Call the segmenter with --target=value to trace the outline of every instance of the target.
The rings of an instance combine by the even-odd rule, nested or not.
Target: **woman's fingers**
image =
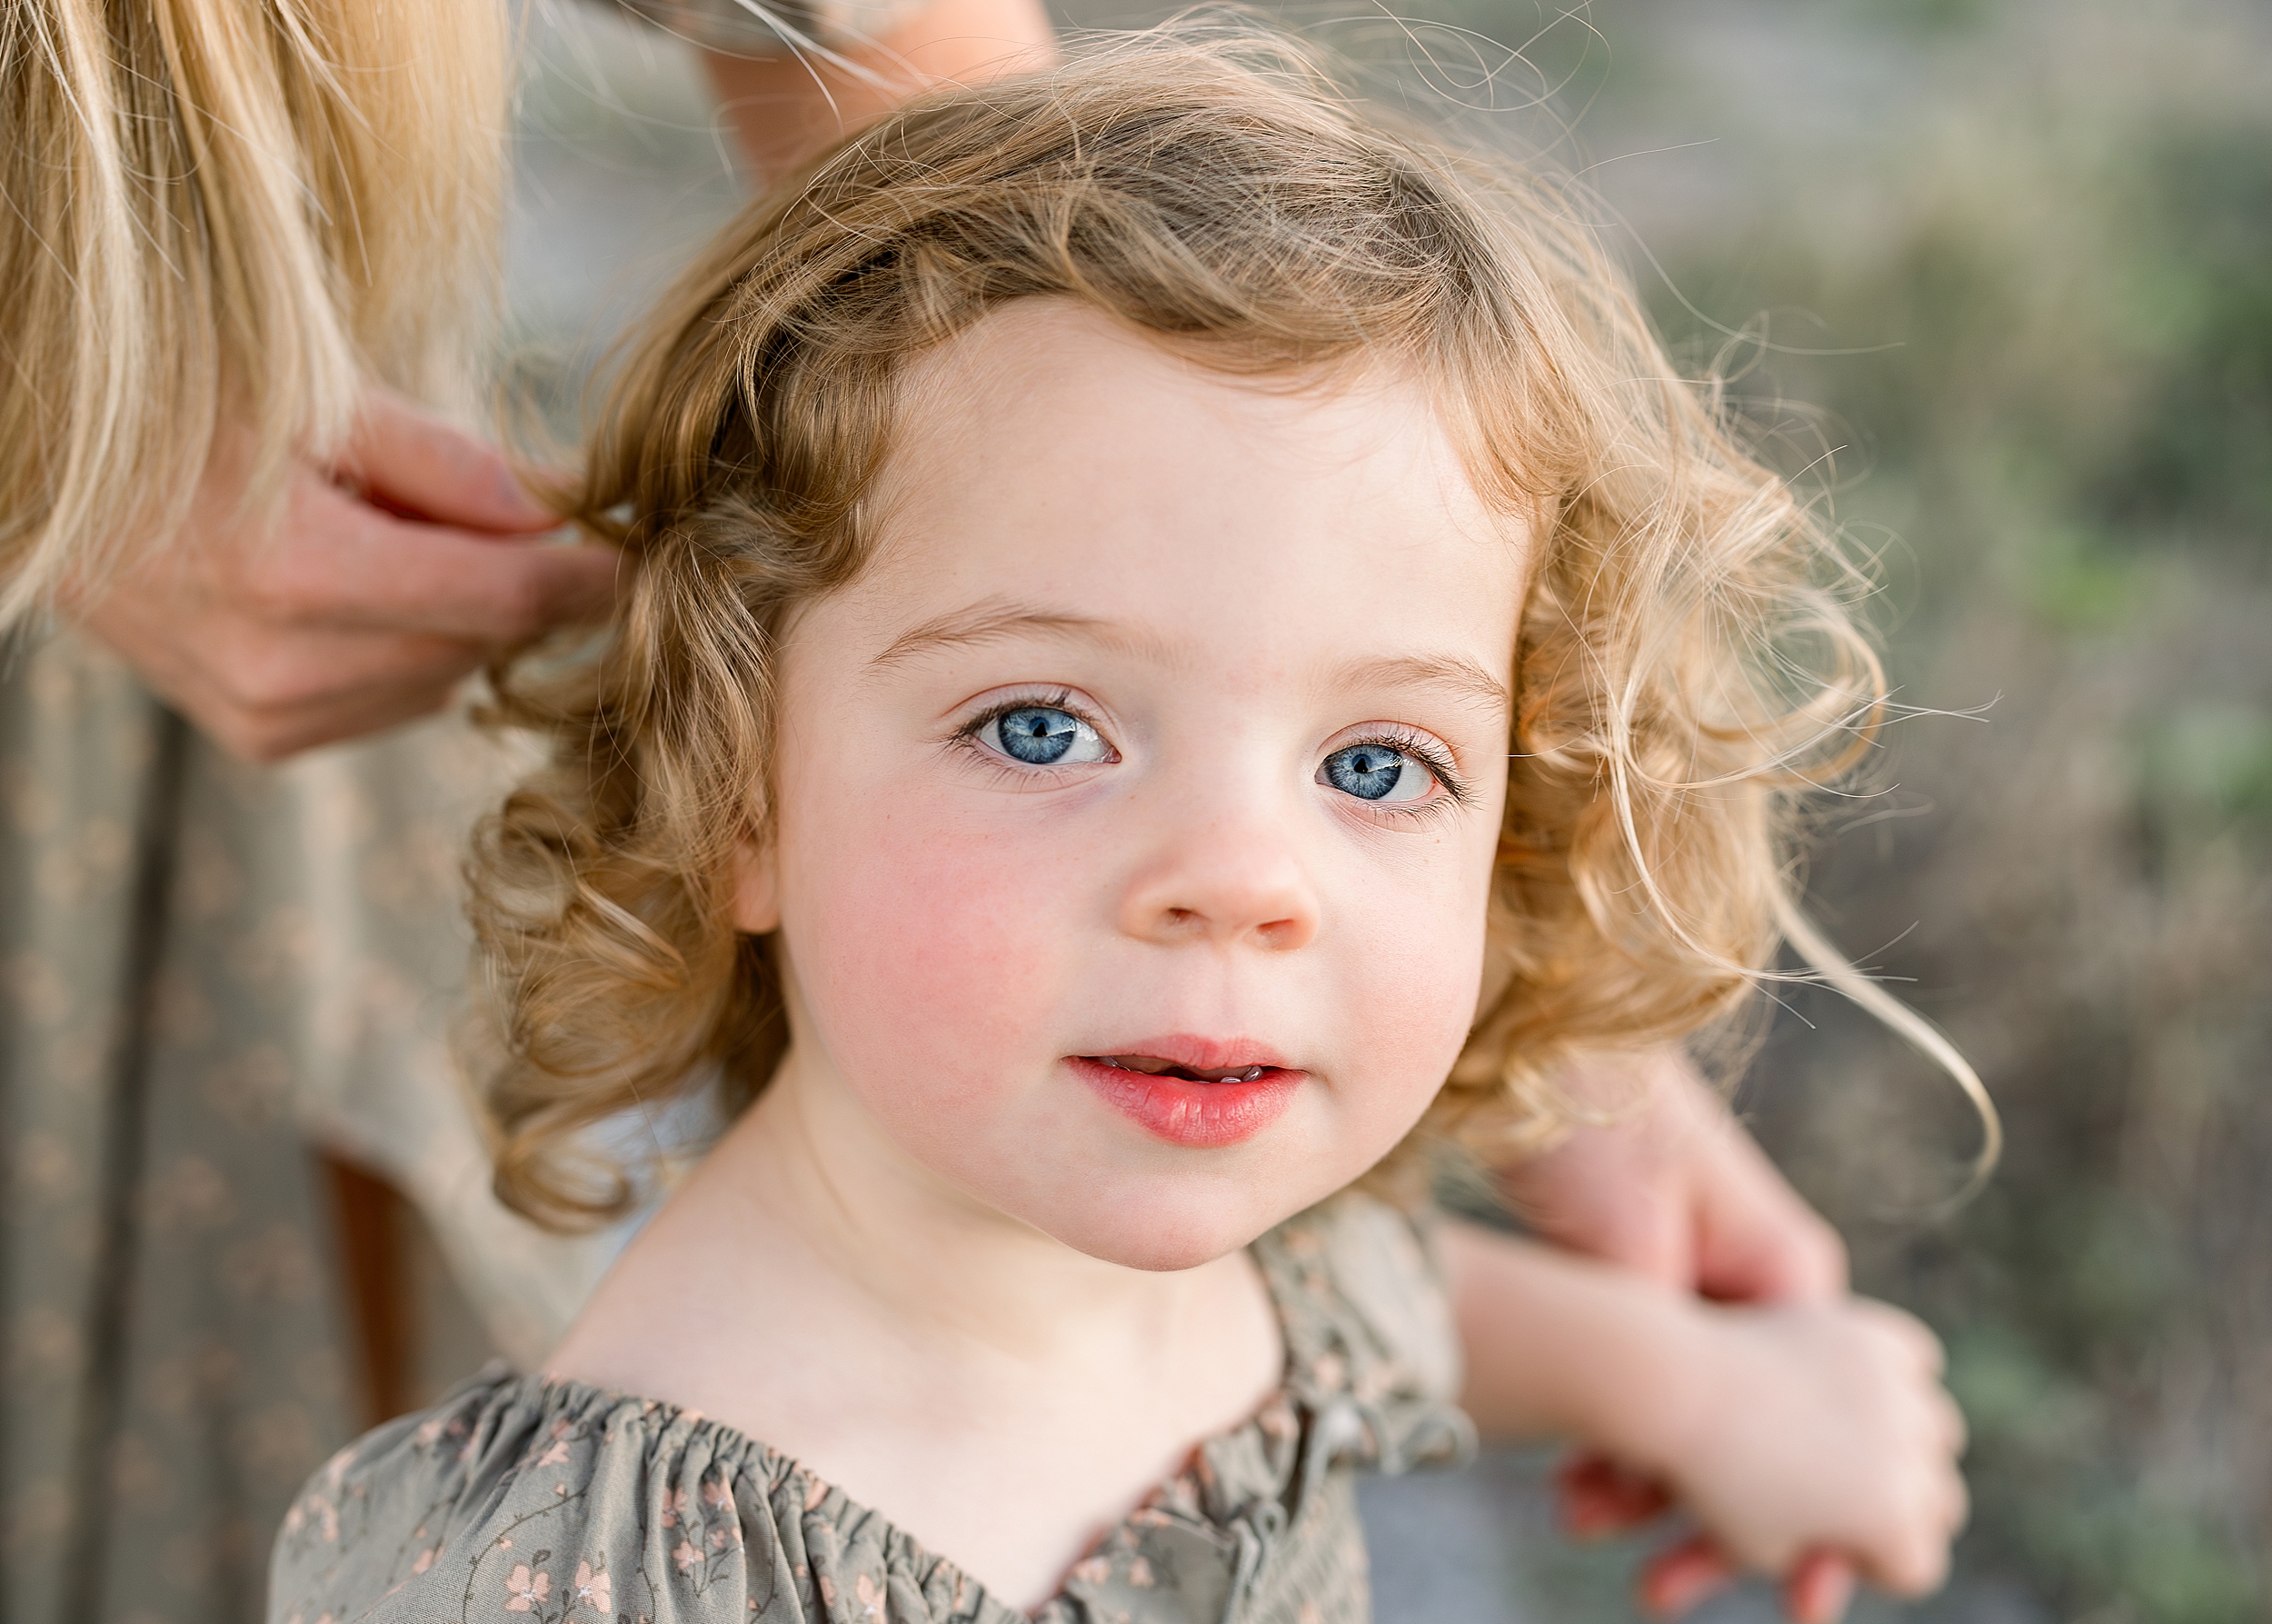
[[[1568,1457],[1557,1470],[1556,1481],[1563,1527],[1577,1538],[1602,1537],[1640,1526],[1665,1513],[1674,1504],[1670,1492],[1658,1480],[1629,1471],[1603,1455],[1581,1450]]]
[[[232,557],[222,549],[208,561],[209,596],[280,625],[352,628],[439,637],[502,650],[556,627],[602,618],[613,603],[622,560],[613,550],[492,536],[453,526],[410,521],[384,513],[307,472],[295,477],[283,533],[265,542],[247,542]]]
[[[1838,1624],[1850,1604],[1857,1582],[1853,1562],[1840,1554],[1817,1550],[1804,1555],[1782,1582],[1783,1612],[1795,1624]]]
[[[555,529],[560,521],[525,491],[496,448],[439,420],[387,390],[369,390],[347,444],[334,464],[335,472],[383,505],[404,514],[484,532],[526,533]]]
[[[1652,1617],[1677,1618],[1733,1585],[1739,1574],[1735,1565],[1709,1535],[1699,1534],[1657,1554],[1644,1566],[1639,1583],[1641,1605]],[[1802,1556],[1781,1582],[1783,1613],[1795,1624],[1839,1624],[1850,1604],[1858,1583],[1854,1565],[1848,1558],[1834,1552],[1816,1549]]]
[[[1848,1300],[1855,1313],[1889,1337],[1927,1377],[1938,1379],[1945,1370],[1946,1353],[1940,1340],[1920,1319],[1893,1305],[1869,1298],[1858,1297]]]
[[[1699,1534],[1654,1555],[1643,1567],[1638,1585],[1640,1606],[1651,1618],[1676,1619],[1735,1583],[1737,1568],[1708,1535]]]
[[[292,469],[277,523],[247,513],[240,444],[226,436],[200,486],[188,524],[166,549],[80,594],[84,623],[200,728],[234,754],[262,761],[371,732],[438,710],[468,672],[557,627],[603,619],[615,597],[623,560],[607,548],[555,544],[539,534],[557,528],[553,518],[514,483],[502,456],[393,396],[372,393],[338,468],[363,493],[307,465]]]

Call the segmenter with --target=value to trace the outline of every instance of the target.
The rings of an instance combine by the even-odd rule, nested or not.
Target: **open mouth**
[[[1203,1068],[1188,1066],[1152,1056],[1129,1054],[1084,1057],[1099,1064],[1123,1071],[1134,1071],[1151,1076],[1165,1076],[1201,1083],[1249,1082],[1260,1080],[1270,1068],[1260,1065],[1227,1068]]]

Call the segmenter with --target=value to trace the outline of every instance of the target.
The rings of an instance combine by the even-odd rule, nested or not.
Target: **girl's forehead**
[[[1073,612],[1261,637],[1296,624],[1410,634],[1421,629],[1509,649],[1530,540],[1527,527],[1484,504],[1422,384],[1378,371],[1354,379],[1254,379],[1230,374],[1067,300],[1028,300],[1008,308],[912,366],[872,507],[878,553],[856,593],[883,622],[1005,598],[1057,603]]]

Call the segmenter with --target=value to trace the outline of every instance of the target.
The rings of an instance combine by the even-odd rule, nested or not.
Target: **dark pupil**
[[[1021,708],[1006,712],[1000,718],[999,730],[1003,747],[1014,759],[1031,764],[1046,764],[1057,762],[1070,751],[1078,733],[1075,718],[1060,710],[1045,708]]]
[[[1329,782],[1339,790],[1362,799],[1378,800],[1387,795],[1397,784],[1406,760],[1401,752],[1379,745],[1359,745],[1337,752],[1328,757],[1324,766]]]

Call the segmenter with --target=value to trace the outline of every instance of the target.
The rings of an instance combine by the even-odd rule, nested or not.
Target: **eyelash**
[[[1447,751],[1429,736],[1393,725],[1336,743],[1334,752],[1369,745],[1385,746],[1410,757],[1430,772],[1444,793],[1413,805],[1372,803],[1365,808],[1370,816],[1396,818],[1417,822],[1440,815],[1445,809],[1465,807],[1471,799],[1471,792],[1454,766]]]
[[[1008,696],[957,727],[948,742],[950,748],[964,752],[1010,782],[1030,782],[1031,774],[1051,769],[1015,763],[979,742],[979,735],[987,726],[1014,711],[1030,708],[1060,709],[1096,730],[1101,737],[1105,732],[1095,718],[1074,702],[1071,690],[1061,688]]]

